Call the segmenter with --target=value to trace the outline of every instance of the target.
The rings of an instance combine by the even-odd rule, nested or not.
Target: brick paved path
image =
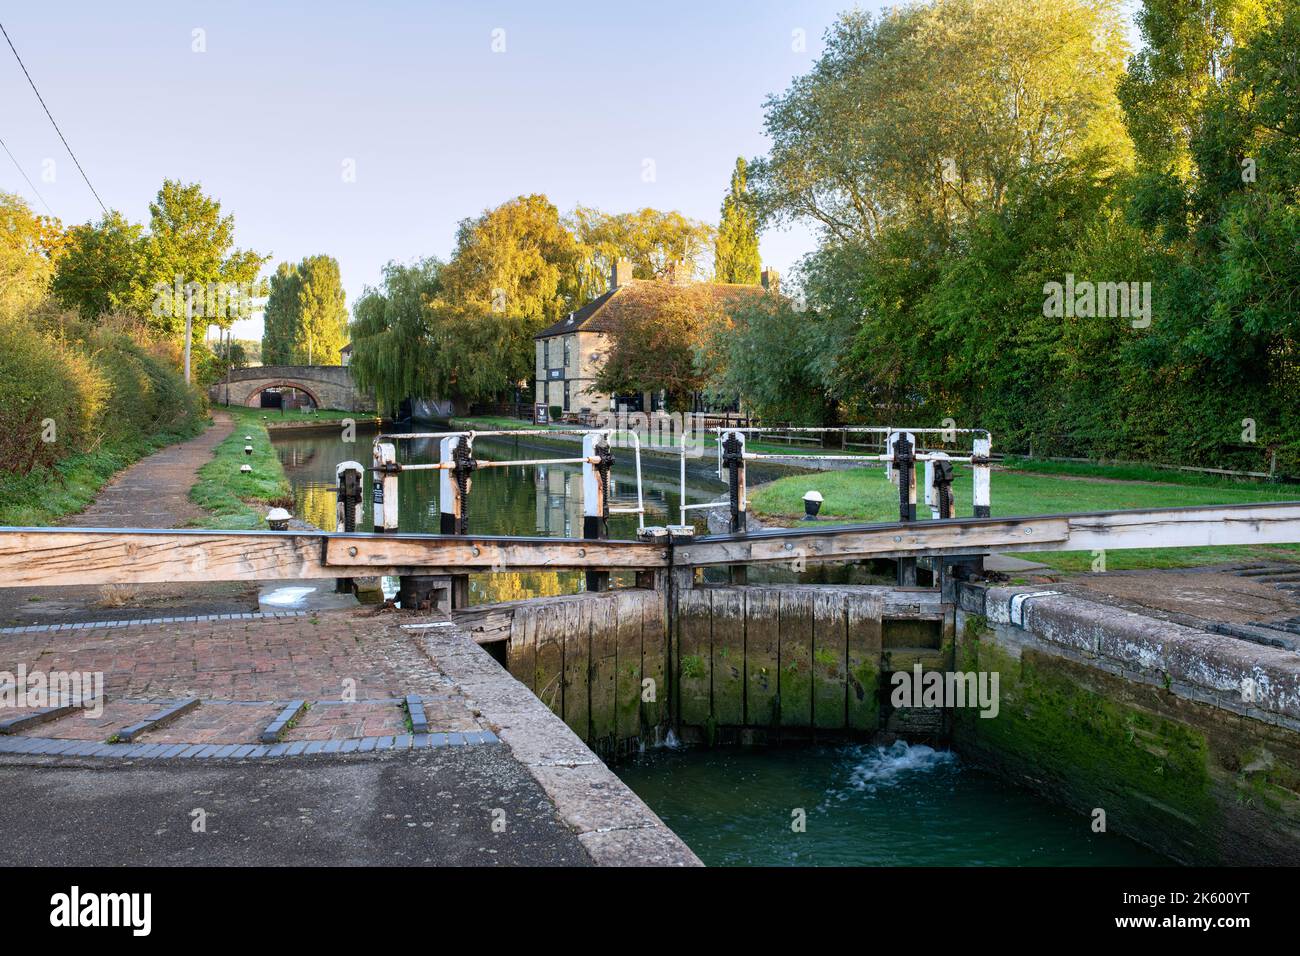
[[[137,744],[258,744],[262,733],[289,701],[306,700],[310,706],[279,738],[286,742],[396,737],[411,732],[403,698],[413,694],[422,698],[430,734],[476,733],[487,729],[465,700],[397,624],[366,609],[285,616],[11,633],[0,640],[0,672],[103,674],[104,704],[96,716],[83,709],[17,731],[25,737],[108,742],[114,735],[177,700],[199,697],[202,704],[171,722],[136,737]],[[28,715],[34,708],[0,708],[1,719]]]

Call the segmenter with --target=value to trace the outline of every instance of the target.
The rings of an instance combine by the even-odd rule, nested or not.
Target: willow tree
[[[391,262],[385,266],[381,286],[367,287],[355,306],[350,331],[353,349],[349,367],[357,383],[362,389],[373,389],[380,409],[395,410],[405,398],[442,396],[447,382],[441,359],[433,347],[433,315],[427,303],[440,292],[442,264],[434,257],[407,265]]]
[[[722,205],[720,222],[714,246],[714,268],[716,281],[728,283],[756,284],[760,281],[761,271],[756,220],[747,186],[746,164],[744,158],[737,158],[731,178],[730,187]]]

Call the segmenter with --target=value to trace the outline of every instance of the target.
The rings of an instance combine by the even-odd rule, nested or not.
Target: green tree
[[[445,375],[441,380],[449,394],[482,400],[515,389],[531,377],[533,365],[532,335],[577,306],[580,248],[545,195],[519,196],[460,224],[453,257],[440,271],[440,287],[429,304],[435,322],[431,327]]]
[[[722,204],[721,217],[714,248],[714,268],[716,281],[729,283],[756,284],[760,282],[761,271],[756,220],[747,187],[746,164],[743,158],[737,158],[731,178],[730,188]]]
[[[639,279],[665,279],[671,270],[680,269],[689,277],[703,277],[703,260],[714,237],[714,229],[707,224],[687,218],[678,212],[644,208],[632,213],[608,214],[594,208],[578,206],[566,219],[582,249],[579,278],[579,301],[585,302],[606,292],[612,265],[620,258],[628,259],[633,267],[633,277]]]
[[[287,306],[287,323],[288,345],[285,364],[311,364],[326,365],[339,364],[339,350],[347,343],[348,318],[338,262],[329,255],[317,255],[304,258],[294,269],[290,284],[294,298]]]
[[[59,261],[52,285],[52,294],[64,306],[75,310],[86,320],[92,321],[107,313],[124,313],[145,316],[151,312],[142,226],[130,222],[117,211],[110,211],[97,223],[88,223],[70,228],[66,253]]]
[[[441,305],[452,311],[472,314],[513,316],[538,329],[575,307],[576,280],[579,250],[572,234],[565,228],[556,209],[544,195],[520,196],[459,224],[453,257],[442,269]]]
[[[297,266],[293,263],[283,262],[278,265],[269,282],[269,292],[263,315],[262,358],[265,365],[293,365],[294,348],[300,321],[300,301],[301,279]]]
[[[710,343],[704,367],[713,369],[708,391],[723,402],[740,401],[764,420],[826,425],[834,418],[835,403],[830,399],[825,381],[816,373],[816,354],[822,337],[812,333],[820,318],[815,314],[799,310],[796,302],[783,296],[771,294],[747,298],[732,311],[731,322],[721,325]]]
[[[17,195],[0,192],[0,316],[14,316],[36,305],[47,295],[54,272],[55,258],[61,246],[61,229],[56,220],[34,215],[26,202]]]
[[[267,257],[234,247],[234,222],[232,216],[222,216],[220,204],[204,195],[199,185],[165,180],[150,208],[149,231],[111,210],[97,223],[89,223],[71,228],[66,251],[59,259],[51,291],[60,302],[91,321],[110,311],[146,318],[151,328],[174,341],[183,339],[187,301],[193,305],[193,340],[199,344],[209,323],[226,329],[235,321],[251,316],[255,298],[261,291],[258,275]]]
[[[350,367],[359,387],[374,389],[380,409],[394,411],[406,397],[444,397],[447,393],[449,378],[445,357],[435,353],[433,327],[436,318],[428,303],[440,293],[443,265],[436,259],[430,258],[406,265],[391,262],[385,267],[382,285],[377,288],[368,287],[354,306],[354,316],[350,329],[353,348]],[[262,354],[267,355],[265,342]]]
[[[1145,44],[1133,58],[1118,90],[1130,136],[1136,146],[1138,177],[1134,206],[1143,224],[1161,227],[1169,239],[1186,238],[1193,227],[1194,196],[1204,172],[1193,159],[1193,142],[1203,128],[1206,107],[1233,75],[1234,51],[1244,47],[1282,5],[1281,0],[1206,0],[1194,4],[1179,0],[1145,0],[1135,17]]]
[[[153,298],[150,312],[158,329],[171,336],[183,336],[186,297],[192,299],[194,312],[198,319],[193,324],[193,337],[201,339],[207,322],[224,328],[251,315],[261,266],[271,257],[234,247],[234,216],[222,216],[220,203],[204,195],[200,186],[166,179],[150,207],[150,226],[143,251],[148,287]]]
[[[1122,28],[1113,0],[935,0],[891,9],[876,18],[859,11],[842,15],[827,32],[824,52],[809,74],[797,78],[786,93],[767,99],[764,125],[773,145],[768,155],[750,166],[751,184],[761,211],[774,222],[811,218],[838,241],[861,241],[898,222],[929,221],[942,236],[956,223],[1001,207],[1017,179],[1050,174],[1069,160],[1095,151],[1120,168],[1130,155],[1114,88],[1122,72],[1125,51]]]

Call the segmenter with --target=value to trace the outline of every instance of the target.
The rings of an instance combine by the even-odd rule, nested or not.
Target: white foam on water
[[[873,794],[881,789],[895,787],[920,774],[926,774],[956,764],[957,758],[951,751],[935,749],[924,744],[910,744],[900,740],[887,747],[882,746],[858,748],[860,756],[851,766],[845,786],[832,791],[831,795],[844,800],[855,792]]]

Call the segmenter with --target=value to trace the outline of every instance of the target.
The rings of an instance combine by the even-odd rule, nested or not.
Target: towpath
[[[69,527],[172,529],[186,527],[205,513],[187,497],[198,478],[198,470],[212,460],[214,449],[234,430],[234,420],[225,412],[213,410],[214,424],[195,438],[171,445],[135,463],[111,479],[88,507],[61,523]],[[0,590],[0,627],[111,620],[147,616],[185,616],[258,611],[256,585],[223,582],[203,585],[167,585],[109,588],[66,587]]]

